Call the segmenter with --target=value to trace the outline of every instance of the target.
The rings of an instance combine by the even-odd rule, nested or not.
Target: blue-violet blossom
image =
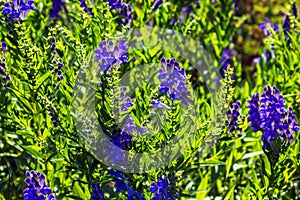
[[[91,200],[105,200],[104,194],[102,190],[100,188],[99,184],[92,184],[92,189]]]
[[[116,192],[127,191],[128,195],[127,198],[129,200],[134,200],[138,199],[141,200],[145,200],[145,198],[138,192],[132,189],[128,184],[128,179],[125,177],[123,172],[118,170],[109,170],[110,175],[113,176],[113,181],[115,181]]]
[[[252,98],[248,102],[247,107],[250,108],[249,113],[249,121],[251,122],[250,126],[253,128],[253,132],[256,132],[260,130],[263,132],[262,138],[263,144],[263,148],[267,148],[267,146],[271,146],[273,141],[279,136],[284,142],[287,141],[290,143],[293,141],[293,133],[298,132],[299,128],[296,118],[292,111],[292,106],[287,111],[284,105],[284,101],[283,97],[275,86],[271,87],[267,85],[264,89],[264,93],[263,93],[260,98],[258,93],[253,94]]]
[[[126,40],[125,39],[121,39],[118,44],[114,45],[112,41],[108,41],[108,44],[105,40],[99,43],[99,49],[95,50],[96,55],[93,59],[98,62],[100,61],[99,65],[101,70],[105,71],[107,70],[111,70],[114,64],[117,63],[117,69],[118,69],[121,63],[125,63],[128,62],[127,54],[128,48],[126,44]]]
[[[24,191],[24,200],[56,200],[56,199],[53,194],[52,195],[51,189],[46,183],[44,174],[40,173],[41,172],[36,172],[33,170],[25,172],[26,177],[25,182],[26,182],[28,186]]]
[[[168,94],[171,99],[176,100],[182,100],[183,103],[187,105],[189,104],[188,93],[186,82],[186,74],[184,69],[179,67],[179,63],[177,62],[175,58],[169,59],[166,60],[164,57],[160,59],[164,67],[159,69],[159,73],[158,78],[162,81],[160,85],[159,90],[162,94]]]

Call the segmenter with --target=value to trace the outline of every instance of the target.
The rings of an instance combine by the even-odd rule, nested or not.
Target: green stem
[[[296,94],[293,94],[283,95],[284,98],[288,97],[299,96],[300,96],[300,93]]]

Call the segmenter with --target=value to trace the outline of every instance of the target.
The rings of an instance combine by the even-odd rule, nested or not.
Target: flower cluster
[[[153,181],[150,187],[150,192],[153,193],[154,193],[154,196],[150,199],[153,200],[160,200],[165,199],[170,200],[174,199],[178,197],[178,195],[172,186],[174,185],[173,181],[172,180],[172,176],[170,173],[165,180],[161,175],[159,178],[157,182],[155,182]]]
[[[51,115],[51,120],[54,127],[58,127],[58,125],[59,121],[57,116],[55,115],[54,111],[49,111],[48,113],[50,117]]]
[[[240,115],[239,108],[240,110],[240,102],[235,102],[237,103],[234,103],[230,105],[230,109],[228,110],[226,114],[227,116],[226,125],[228,125],[229,129],[229,133],[231,133],[235,131],[236,130],[241,131],[241,130],[238,126],[238,119]]]
[[[45,178],[44,174],[40,173],[41,172],[36,172],[33,170],[25,172],[26,177],[25,181],[29,187],[24,190],[24,200],[57,200],[51,192],[51,188],[47,186],[46,181],[45,183]]]
[[[287,34],[291,29],[290,21],[290,17],[287,15],[285,15],[284,20],[282,26],[282,27],[284,31],[285,38],[288,38],[288,34]]]
[[[233,55],[229,46],[225,48],[222,52],[221,59],[220,58],[219,63],[221,67],[220,70],[222,71],[220,71],[222,76],[224,76],[224,70],[227,70],[228,65],[230,65]]]
[[[65,7],[65,2],[62,0],[53,0],[52,3],[52,8],[50,10],[50,18],[61,18],[61,15],[60,17],[59,12],[63,9],[61,8]]]
[[[122,4],[121,0],[108,0],[109,5],[111,8],[111,10],[117,9],[121,8]]]
[[[35,2],[32,0],[28,0],[26,4],[25,1],[26,0],[12,0],[12,4],[7,2],[4,5],[4,7],[2,11],[2,14],[7,15],[11,15],[9,16],[13,19],[19,20],[18,19],[24,20],[29,12],[32,10],[36,10],[36,9],[33,4]]]
[[[176,100],[182,100],[183,104],[189,105],[188,92],[186,84],[186,76],[185,71],[184,69],[179,67],[179,63],[177,62],[175,58],[169,59],[166,60],[164,57],[161,59],[163,66],[164,67],[159,69],[159,73],[158,78],[162,81],[160,85],[159,90],[162,94],[168,94],[171,99]]]
[[[145,198],[138,192],[134,190],[128,185],[128,181],[126,177],[125,177],[123,172],[118,170],[109,170],[110,175],[114,177],[113,180],[115,183],[116,191],[117,193],[123,191],[127,191],[128,194],[127,199],[130,200],[135,200],[136,198],[140,200],[145,200]]]
[[[92,9],[88,7],[85,0],[80,0],[80,5],[84,10],[85,12],[91,15],[93,15]]]
[[[278,89],[274,85],[274,87],[267,86],[264,88],[264,92],[260,97],[258,93],[253,94],[252,98],[248,102],[247,108],[250,108],[249,113],[249,121],[251,122],[250,126],[252,127],[254,132],[256,132],[260,130],[263,131],[262,140],[264,145],[262,146],[265,148],[272,145],[272,141],[279,137],[285,142],[288,141],[290,144],[293,140],[293,133],[298,131],[299,127],[296,121],[296,117],[292,112],[291,106],[288,110],[285,109],[284,104],[284,100]]]
[[[125,121],[124,126],[122,128],[121,132],[125,132],[130,134],[134,134],[136,133],[138,129],[132,117],[128,117]],[[123,102],[123,103],[120,108],[120,111],[126,111],[131,107],[134,105],[130,97],[125,98],[126,91],[126,87],[123,87],[123,92],[122,90],[120,101]],[[146,132],[146,128],[145,126],[141,126],[139,129],[140,134],[141,133],[145,133]],[[125,99],[125,101],[123,100]]]
[[[130,24],[133,18],[132,17],[133,10],[130,4],[124,3],[120,0],[108,0],[109,5],[111,8],[111,10],[117,10],[120,14],[121,20],[121,24],[124,25]]]
[[[107,136],[111,139],[112,143],[118,147],[124,150],[130,145],[131,139],[131,134],[136,131],[136,126],[133,119],[130,117],[128,117],[125,122],[124,125],[121,130],[116,130],[112,132],[112,134],[105,132]],[[107,155],[110,160],[111,164],[120,164],[125,165],[126,163],[125,153],[116,153],[115,151],[115,147],[108,146],[106,149]],[[125,88],[124,86],[121,93],[120,102],[124,102],[120,109],[120,111],[127,111],[131,106],[132,108],[133,104],[130,98],[131,97],[127,97],[125,101],[126,90],[126,86]]]
[[[262,31],[264,32],[265,36],[269,36],[271,35],[270,28],[274,31],[277,32],[281,31],[279,30],[279,26],[277,24],[273,24],[271,23],[269,17],[268,19],[267,17],[265,22],[261,22],[259,26]]]
[[[120,109],[122,111],[127,111],[131,106],[132,108],[133,104],[130,97],[127,97],[125,101],[122,105]]]
[[[239,0],[233,0],[232,3],[234,7],[234,14],[237,12],[238,8]]]
[[[63,74],[62,69],[64,65],[62,62],[62,58],[59,57],[56,61],[55,56],[57,54],[56,49],[56,40],[54,36],[52,39],[52,43],[50,48],[51,54],[51,58],[49,59],[53,62],[50,65],[49,70],[53,71],[53,76],[54,74],[57,78],[56,79],[56,83],[60,82],[63,78],[64,77]],[[57,84],[53,84],[53,86],[55,89],[59,89],[58,88]]]
[[[105,138],[107,146],[104,147],[106,151],[107,157],[108,157],[111,164],[116,165],[120,165],[125,166],[126,164],[126,156],[124,152],[119,150],[118,148],[120,148],[124,150],[130,145],[131,139],[131,135],[127,134],[125,131],[121,130],[116,130],[110,135],[109,133],[105,132],[108,138],[111,138],[113,145],[115,145],[116,146],[108,145],[110,142],[111,141]]]
[[[94,127],[92,121],[89,119],[84,119],[84,121],[82,125],[84,131],[83,131],[86,137],[87,138],[92,139],[96,139],[96,136],[92,134],[92,132],[94,129]]]
[[[271,30],[275,32],[275,33],[279,33],[280,31],[279,27],[277,24],[273,24],[271,23],[269,18],[266,18],[266,21],[261,23],[259,27],[264,33],[267,37],[271,36]],[[289,33],[291,29],[291,23],[289,15],[285,15],[282,26],[282,28],[284,32],[284,39],[287,40],[287,41],[288,46],[291,41],[288,35],[288,31]],[[275,58],[274,52],[275,48],[274,44],[271,44],[270,49],[272,50],[267,50],[267,49],[263,52],[262,56],[265,62],[268,63],[270,62],[271,58]],[[292,13],[296,19],[298,17],[298,13],[295,2],[292,6]],[[260,57],[253,59],[254,64],[256,64],[260,63],[261,59]]]
[[[271,30],[275,31],[275,33],[276,33],[280,32],[279,27],[277,24],[273,24],[271,23],[269,18],[266,18],[266,21],[261,23],[260,24],[260,28],[264,33],[267,37],[271,36]],[[271,50],[266,49],[261,56],[267,64],[268,63],[269,63],[271,59],[271,58],[275,58],[274,51],[275,49],[274,44],[270,44]],[[257,59],[256,57],[253,61],[255,65],[260,63],[261,62],[261,58],[259,56]]]
[[[3,54],[4,54],[5,57],[6,54],[7,46],[6,42],[3,41],[1,44],[3,46],[1,46]]]
[[[0,58],[0,77],[2,77],[3,85],[5,87],[9,87],[11,85],[10,82],[11,79],[8,73],[7,72],[7,67],[5,61],[7,60],[3,57],[4,58]],[[2,42],[2,51],[5,57],[6,52],[6,49],[7,47],[5,42]]]
[[[91,200],[105,200],[104,194],[102,190],[100,188],[99,184],[92,184],[92,189]]]
[[[99,49],[95,50],[96,55],[93,59],[98,62],[101,61],[99,64],[101,70],[105,71],[107,70],[111,70],[114,64],[117,63],[117,69],[118,69],[121,63],[125,63],[128,62],[127,54],[128,48],[126,44],[126,40],[125,39],[121,39],[117,45],[114,45],[112,41],[108,41],[108,44],[105,40],[99,43]]]

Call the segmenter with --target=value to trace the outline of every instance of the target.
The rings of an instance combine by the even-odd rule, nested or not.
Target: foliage
[[[271,6],[277,1],[253,1],[221,0],[181,1],[169,0],[157,1],[65,0],[60,1],[32,0],[0,0],[0,39],[1,43],[0,66],[0,199],[25,199],[33,189],[35,195],[45,195],[44,198],[69,199],[199,199],[209,198],[234,199],[296,199],[300,194],[299,185],[300,161],[298,127],[300,108],[300,36],[299,3],[279,1],[272,11]],[[93,122],[81,115],[80,119],[85,132],[81,133],[76,125],[76,115],[72,107],[75,84],[81,70],[92,63],[99,66],[97,84],[84,83],[95,88],[95,107],[97,120],[109,140],[120,149],[132,152],[154,152],[161,147],[168,146],[171,139],[184,137],[190,132],[195,140],[182,140],[178,149],[172,149],[182,155],[166,166],[155,171],[129,173],[112,169],[99,160],[92,147],[107,148],[108,161],[116,165],[130,165],[125,154],[119,154],[98,143],[103,140],[102,136],[92,131]],[[222,75],[205,79],[186,59],[171,52],[160,50],[158,42],[151,38],[149,44],[157,44],[152,49],[142,48],[131,49],[120,37],[131,29],[150,26],[169,29],[184,36],[199,42],[211,59],[211,68]],[[268,95],[263,108],[258,109],[253,99],[255,95],[266,93],[265,86],[276,86],[275,92]],[[141,81],[138,89],[120,87],[121,79],[130,69],[134,76],[128,82]],[[215,86],[221,87],[218,97],[220,107],[214,108],[214,100],[208,89]],[[278,131],[290,131],[284,125],[293,123],[292,131],[284,133],[290,138],[280,139]],[[155,86],[143,82],[147,76],[162,84]],[[271,141],[266,131],[277,122]],[[164,154],[148,158],[159,162],[165,159]],[[147,65],[148,71],[134,71],[136,66]],[[153,63],[162,64],[157,74]],[[163,123],[160,131],[154,126]],[[82,140],[82,135],[89,136],[87,140]],[[82,99],[89,101],[89,94]],[[145,133],[145,137],[133,137]],[[122,129],[117,124],[126,124]],[[190,115],[196,111],[200,115]],[[183,127],[181,121],[187,122]],[[268,16],[271,22],[265,21]],[[274,119],[277,115],[280,120]],[[213,133],[219,137],[214,138]]]

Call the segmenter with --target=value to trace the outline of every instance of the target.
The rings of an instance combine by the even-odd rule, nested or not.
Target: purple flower
[[[62,58],[57,59],[59,60],[53,60],[51,64],[50,65],[49,70],[54,71],[52,72],[55,77],[56,75],[56,83],[58,83],[64,78],[63,74],[62,69],[64,65],[62,61]],[[55,53],[55,43],[53,43],[51,47],[52,55],[51,59],[53,59],[55,54],[54,51]],[[58,87],[55,83],[53,88],[58,89]]]
[[[58,127],[59,121],[57,115],[55,115],[55,111],[53,110],[48,112],[49,116],[51,116],[51,121],[54,127]]]
[[[188,92],[186,84],[186,75],[184,69],[179,67],[179,63],[177,62],[175,58],[169,59],[166,60],[164,57],[161,59],[162,65],[163,63],[163,68],[160,68],[159,71],[158,78],[162,80],[161,85],[160,83],[159,91],[163,94],[168,94],[171,99],[176,100],[182,100],[183,104],[189,105]]]
[[[112,41],[108,41],[108,45],[105,40],[99,43],[99,49],[95,50],[96,55],[94,58],[95,61],[100,61],[99,65],[101,70],[105,71],[107,70],[111,70],[111,69],[116,62],[117,64],[117,69],[118,69],[121,63],[125,63],[128,62],[127,54],[128,48],[126,44],[126,40],[125,39],[121,39],[117,45],[114,45]]]
[[[29,12],[32,10],[36,10],[36,9],[33,4],[35,2],[32,0],[28,0],[26,4],[24,0],[13,0],[11,4],[7,2],[4,5],[4,7],[2,11],[2,14],[6,15],[10,15],[11,18],[14,19],[18,20],[19,18],[22,20],[24,20]]]
[[[154,13],[163,2],[163,0],[156,0],[153,5],[152,13],[153,11]]]
[[[180,15],[178,21],[181,22],[183,21],[183,19],[190,15],[192,12],[192,6],[191,5],[187,5],[189,6],[182,7]],[[191,18],[193,18],[192,16]]]
[[[284,29],[284,33],[286,40],[288,37],[288,31],[289,33],[291,29],[290,20],[290,19],[288,15],[285,15],[284,20],[282,25],[283,31]]]
[[[136,198],[140,200],[145,200],[145,198],[138,192],[134,190],[130,187],[128,183],[128,179],[125,177],[123,172],[118,170],[109,170],[109,172],[113,177],[113,181],[115,181],[116,192],[127,191],[128,194],[127,199],[130,200],[135,200]]]
[[[5,58],[1,58],[0,61],[0,78],[1,78],[3,82],[3,86],[6,88],[11,86],[10,80],[11,82],[11,77],[9,75],[7,71],[8,71],[8,69],[5,63]],[[6,44],[5,42],[4,46],[2,42],[2,50],[6,48]]]
[[[133,11],[132,6],[131,8],[130,4],[124,3],[120,0],[108,0],[108,2],[111,8],[111,10],[116,10],[120,13],[121,23],[122,25],[126,25],[130,23],[131,23],[132,19],[132,15]]]
[[[235,14],[238,8],[238,6],[239,0],[234,0],[232,1],[234,8],[234,12]]]
[[[298,15],[298,11],[296,5],[296,3],[293,3],[292,6],[292,13],[297,19]]]
[[[127,97],[125,102],[123,104],[120,109],[122,111],[127,111],[131,106],[132,108],[133,104],[130,97]]]
[[[132,117],[128,117],[125,122],[124,126],[122,130],[131,134],[134,134],[132,133],[136,132],[137,128],[135,123],[134,122],[133,118]]]
[[[232,104],[231,103],[230,108],[227,113],[227,118],[226,123],[229,127],[229,133],[231,133],[235,131],[236,130],[242,131],[240,130],[242,129],[238,128],[238,118],[240,115],[239,108],[240,110],[240,102],[237,102]]]
[[[172,109],[168,106],[164,104],[159,101],[155,100],[151,100],[151,104],[152,104],[154,108],[161,108],[170,109],[168,110]]]
[[[61,8],[65,7],[65,2],[62,0],[53,0],[52,3],[52,7],[50,11],[50,18],[61,18],[61,15],[60,17],[59,12],[63,9]]]
[[[4,15],[11,14],[12,10],[12,9],[9,3],[7,1],[4,5],[4,7],[2,11],[3,16]]]
[[[119,165],[125,166],[126,164],[126,156],[124,152],[121,150],[126,150],[126,149],[130,144],[131,139],[131,135],[127,134],[123,129],[121,130],[117,130],[112,132],[112,134],[110,134],[106,132],[105,133],[111,141],[110,143],[110,141],[106,139],[106,144],[111,144],[111,143],[116,146],[107,145],[105,148],[107,156],[108,157],[111,164],[116,165],[116,164]]]
[[[31,170],[26,172],[26,177],[25,181],[29,187],[24,190],[24,200],[57,200],[51,192],[51,188],[47,186],[46,182],[45,181],[45,177],[42,173]]]
[[[260,98],[258,93],[255,93],[249,101],[247,107],[250,108],[249,113],[249,120],[253,129],[253,132],[258,132],[256,131],[262,130],[263,134],[262,136],[263,146],[265,148],[272,146],[272,142],[279,137],[284,141],[288,141],[290,144],[293,140],[293,133],[298,131],[299,129],[297,122],[295,121],[296,117],[292,112],[292,108],[289,108],[287,112],[284,106],[284,100],[278,89],[274,85],[272,88],[269,86],[264,87],[264,92]]]
[[[2,44],[2,51],[4,55],[5,56],[7,48],[7,45],[5,41],[3,41]]]
[[[130,24],[133,18],[132,16],[133,10],[131,6],[129,5],[131,4],[123,3],[122,4],[121,8],[119,8],[119,11],[121,19],[121,24],[124,25]]]
[[[178,197],[178,193],[176,193],[176,192],[173,187],[174,187],[175,184],[173,180],[173,178],[170,173],[167,178],[163,179],[161,175],[156,183],[153,181],[150,187],[150,192],[155,194],[154,195],[151,199],[152,200],[161,200],[165,199],[170,200],[175,199],[173,198]]]
[[[93,15],[92,9],[87,6],[86,1],[87,0],[80,0],[80,5],[84,10],[85,12],[91,15]]]
[[[105,200],[104,194],[102,190],[100,188],[99,184],[92,184],[92,189],[91,200]]]
[[[252,127],[252,131],[255,132],[256,132],[260,130],[260,114],[259,110],[260,104],[259,94],[257,93],[255,93],[249,101],[248,99],[248,103],[247,108],[250,108],[249,113],[248,111],[249,116],[248,120],[251,122],[250,126]]]
[[[122,3],[121,0],[108,0],[109,5],[111,8],[111,10],[118,9],[122,7]]]
[[[259,24],[261,25],[259,26],[262,31],[264,32],[265,36],[269,36],[271,35],[270,30],[271,27],[275,32],[279,32],[280,31],[278,25],[276,24],[272,24],[269,19],[270,18],[266,18],[266,21]]]
[[[122,90],[120,96],[120,102],[124,101],[126,93],[127,87],[125,86],[121,88],[123,89]]]
[[[269,63],[271,60],[271,58],[275,58],[274,52],[275,48],[274,50],[274,45],[271,45],[271,50],[266,49],[261,56],[262,57],[255,58],[253,61],[255,65],[260,63],[263,60],[260,58],[264,58],[262,59],[266,62],[264,63]]]
[[[222,51],[222,55],[220,60],[219,61],[220,66],[221,64],[221,70],[220,68],[222,76],[224,76],[224,70],[227,70],[228,65],[230,65],[232,57],[233,57],[233,54],[232,54],[229,46],[227,47]]]

